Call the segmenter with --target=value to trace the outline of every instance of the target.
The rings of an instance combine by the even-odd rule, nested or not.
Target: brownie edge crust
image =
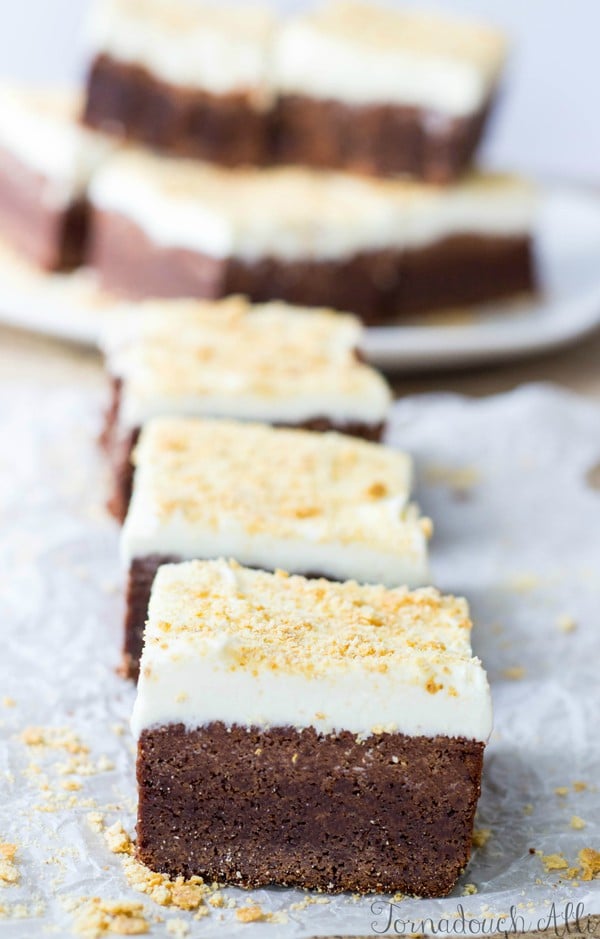
[[[252,888],[276,884],[330,892],[402,892],[426,897],[443,896],[450,891],[469,860],[474,816],[480,788],[484,743],[463,738],[408,736],[398,733],[375,733],[364,739],[348,731],[322,735],[312,728],[273,727],[265,730],[213,722],[189,732],[181,723],[143,730],[138,743],[137,772],[138,789],[137,858],[149,868],[176,877],[198,875],[211,880]]]

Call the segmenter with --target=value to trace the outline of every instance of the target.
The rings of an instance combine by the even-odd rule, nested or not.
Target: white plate
[[[381,367],[406,371],[411,370],[464,366],[504,360],[546,351],[574,342],[600,326],[600,195],[566,187],[547,187],[542,193],[536,236],[536,250],[542,288],[540,297],[534,301],[513,302],[422,318],[421,324],[368,329],[364,350],[371,361]],[[80,271],[71,275],[40,274],[23,264],[8,249],[0,248],[0,321],[61,338],[89,345],[97,345],[107,311],[116,301],[98,291],[90,272]]]

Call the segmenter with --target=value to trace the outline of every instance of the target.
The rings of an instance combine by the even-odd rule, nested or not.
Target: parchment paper
[[[566,902],[582,903],[586,914],[600,912],[600,880],[566,879],[564,870],[546,871],[541,856],[559,855],[576,868],[580,849],[600,847],[600,489],[600,471],[600,409],[553,388],[532,386],[487,401],[432,395],[401,401],[395,409],[389,440],[414,452],[418,467],[418,499],[437,524],[431,559],[437,585],[470,598],[475,624],[474,643],[489,672],[495,704],[495,730],[487,752],[477,828],[491,831],[487,844],[477,849],[453,896],[438,901],[405,899],[390,907],[385,899],[340,897],[290,910],[305,895],[290,890],[224,891],[239,907],[257,903],[263,911],[287,911],[287,922],[241,924],[234,909],[214,910],[199,922],[192,914],[159,906],[127,885],[120,856],[110,852],[88,817],[98,811],[108,826],[117,819],[133,832],[135,799],[132,743],[127,726],[134,690],[114,673],[119,658],[122,575],[117,554],[118,530],[103,512],[107,475],[95,443],[102,403],[100,397],[62,388],[42,395],[34,388],[9,388],[0,392],[0,821],[0,842],[16,843],[16,883],[0,883],[0,934],[21,939],[50,933],[69,936],[83,897],[142,901],[153,936],[183,935],[187,923],[191,937],[377,935],[389,924],[392,931],[475,933],[512,929],[511,920],[497,921],[512,910],[516,929],[538,927],[540,919],[563,916]],[[36,734],[53,745],[36,745]],[[468,883],[478,892],[462,896]]]

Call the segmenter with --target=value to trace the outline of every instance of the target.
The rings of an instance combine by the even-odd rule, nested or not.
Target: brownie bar
[[[132,452],[139,437],[140,427],[122,430],[119,425],[119,407],[121,395],[121,380],[113,378],[111,382],[111,403],[106,412],[101,444],[108,456],[112,474],[113,484],[107,507],[115,519],[122,523],[126,516],[131,497],[134,470],[131,458]],[[326,417],[318,417],[298,424],[276,422],[274,426],[291,427],[324,433],[334,431],[378,443],[382,438],[386,426],[383,422],[375,424],[359,423],[337,423]]]
[[[234,258],[222,260],[184,248],[170,248],[155,244],[134,224],[122,215],[95,211],[92,232],[90,259],[106,289],[132,299],[190,297],[212,299],[240,293],[257,303],[280,299],[292,304],[310,306],[325,306],[353,311],[368,325],[384,324],[412,313],[442,309],[455,305],[485,302],[533,291],[535,280],[531,241],[528,237],[455,236],[433,246],[408,252],[381,251],[354,256],[346,260],[285,261],[277,258],[266,258],[252,264]]]
[[[254,888],[277,884],[325,891],[409,893],[427,897],[447,895],[469,860],[474,817],[479,791],[484,743],[462,738],[410,737],[400,733],[374,734],[362,740],[352,733],[319,734],[312,728],[273,727],[266,730],[213,723],[188,732],[181,723],[143,731],[138,743],[137,778],[140,796],[137,831],[137,855],[142,864],[173,877],[199,875],[206,879]]]
[[[468,604],[429,588],[416,591],[317,580],[244,568],[232,561],[217,560],[161,566],[152,590],[139,683],[131,724],[138,746],[137,775],[138,787],[137,854],[143,863],[172,877],[197,875],[242,887],[263,887],[274,884],[324,891],[399,892],[430,896],[446,896],[468,862],[485,745],[491,730],[491,699],[486,675],[471,649]]]
[[[273,124],[273,143],[276,160],[283,163],[301,164],[326,169],[338,169],[374,176],[410,175],[431,183],[444,184],[457,180],[469,166],[482,135],[491,107],[490,103],[473,115],[456,117],[427,111],[414,106],[391,104],[356,105],[334,100],[321,100],[299,95],[283,95],[277,101]]]
[[[89,215],[85,199],[61,206],[52,200],[52,183],[17,159],[4,149],[0,148],[0,231],[4,239],[31,262],[45,270],[70,270],[81,264],[84,257]]]
[[[88,77],[84,121],[90,127],[179,156],[212,161],[228,166],[263,163],[267,160],[269,115],[266,111],[255,109],[248,95],[241,92],[217,95],[198,89],[175,87],[159,79],[141,66],[117,61],[106,55],[99,55],[93,63]]]

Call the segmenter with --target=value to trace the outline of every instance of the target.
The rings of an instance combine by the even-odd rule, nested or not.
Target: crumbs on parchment
[[[566,615],[562,615],[557,618],[556,624],[559,630],[564,633],[569,633],[573,632],[577,629],[577,625],[576,621],[572,616]]]
[[[521,680],[525,677],[526,671],[522,666],[514,666],[503,669],[502,674],[503,677],[509,680]]]
[[[595,878],[600,877],[600,852],[588,847],[579,851],[578,856],[578,864],[571,866],[562,854],[541,855],[541,860],[544,867],[547,872],[556,871],[565,871],[563,875],[572,880],[577,877],[584,881],[590,881]]]
[[[19,880],[19,871],[16,862],[16,857],[18,849],[17,845],[13,843],[5,842],[0,841],[0,884],[7,886],[11,886],[17,884]]]
[[[107,934],[111,934],[132,936],[145,934],[149,932],[150,926],[144,912],[143,904],[135,901],[113,900],[103,900],[97,897],[87,898],[72,898],[65,902],[65,909],[69,912],[76,912],[72,926],[74,933],[89,939],[97,939]]]
[[[481,829],[474,829],[472,835],[472,843],[473,847],[477,848],[481,848],[485,846],[489,840],[492,834],[491,830],[483,828]]]

